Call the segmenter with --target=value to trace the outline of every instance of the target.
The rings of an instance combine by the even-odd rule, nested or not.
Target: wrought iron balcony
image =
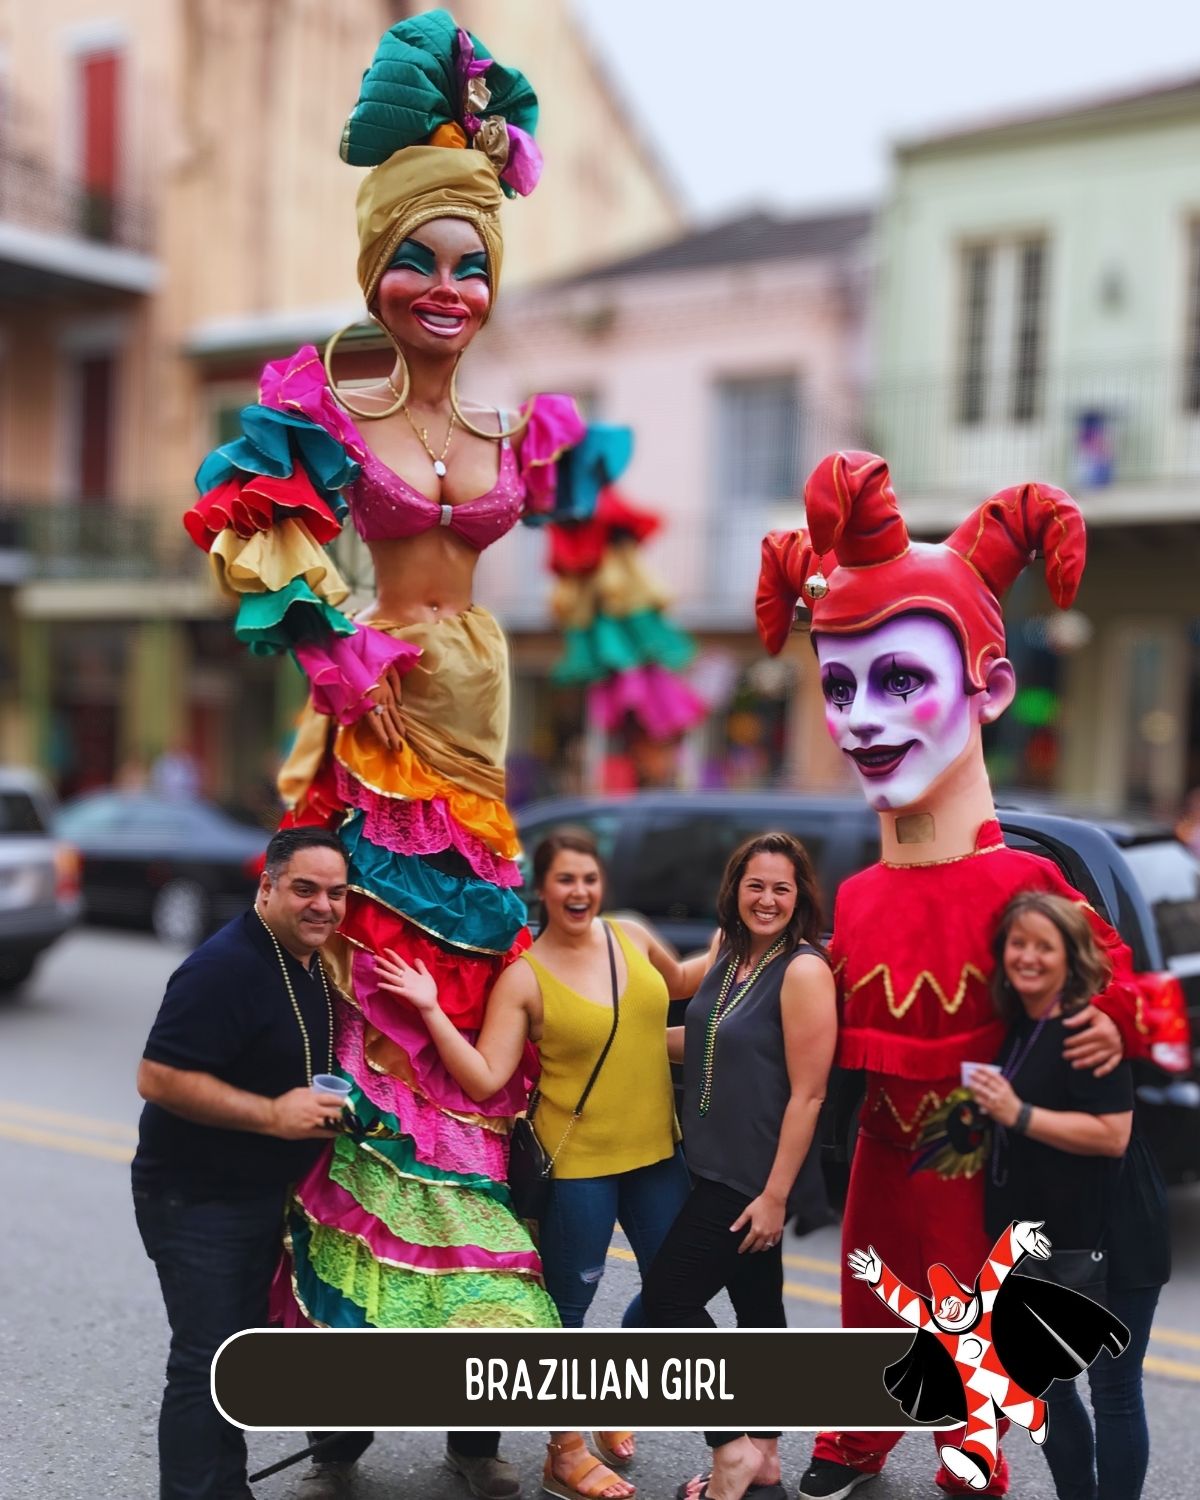
[[[47,502],[35,503],[0,501],[0,553],[9,558],[8,581],[186,579],[203,574],[203,559],[184,534],[178,519],[182,507],[170,512],[128,507],[106,502]]]

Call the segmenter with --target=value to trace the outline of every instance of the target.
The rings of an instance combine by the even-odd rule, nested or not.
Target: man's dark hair
[[[302,826],[282,829],[273,836],[268,844],[265,855],[265,869],[272,882],[277,880],[297,853],[307,849],[328,848],[337,852],[348,863],[348,855],[338,836],[326,828],[315,826]]]

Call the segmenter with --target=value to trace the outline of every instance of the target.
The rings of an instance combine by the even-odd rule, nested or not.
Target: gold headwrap
[[[395,152],[387,161],[369,171],[360,185],[357,201],[359,243],[358,278],[366,304],[370,308],[380,280],[400,243],[422,224],[444,217],[467,219],[479,232],[487,254],[493,303],[504,256],[499,214],[503,196],[495,167],[482,151],[436,146],[411,146]]]

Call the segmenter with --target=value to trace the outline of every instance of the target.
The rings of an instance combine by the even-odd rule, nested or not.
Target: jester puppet
[[[980,1160],[942,1154],[935,1164],[913,1172],[917,1152],[953,1107],[963,1062],[991,1062],[1005,1034],[990,999],[991,943],[1000,913],[1016,892],[1037,888],[1083,901],[1048,860],[1004,845],[984,764],[980,730],[1002,714],[1015,697],[1015,672],[1006,657],[1001,598],[1036,553],[1043,553],[1050,594],[1061,608],[1072,604],[1086,552],[1082,517],[1069,495],[1044,484],[1017,485],[984,501],[943,544],[910,542],[883,459],[851,451],[823,459],[805,486],[807,530],[773,533],[764,540],[757,606],[759,632],[769,652],[782,650],[800,604],[808,610],[830,732],[880,819],[882,859],[838,890],[831,947],[840,997],[839,1064],[865,1073],[865,1091],[843,1226],[844,1248],[874,1245],[903,1283],[923,1286],[928,1268],[938,1262],[969,1287],[988,1254]],[[1144,1051],[1127,951],[1112,928],[1091,914],[1115,980],[1081,1017],[1068,1045],[1072,1061],[1090,1067]],[[820,1433],[799,1493],[808,1500],[839,1500],[880,1470],[900,1433]],[[869,1287],[844,1270],[841,1309],[845,1327],[879,1326],[881,1310]],[[1001,1453],[983,1492],[941,1465],[936,1480],[947,1493],[1006,1494],[1008,1466]],[[961,1434],[938,1433],[935,1440],[956,1447]]]
[[[1039,1221],[1013,1222],[992,1246],[973,1286],[965,1286],[942,1264],[929,1268],[930,1298],[905,1285],[880,1259],[874,1247],[849,1253],[847,1267],[894,1315],[918,1331],[904,1357],[885,1371],[885,1383],[907,1414],[918,1420],[962,1422],[960,1447],[948,1442],[941,1449],[942,1463],[950,1473],[979,1493],[993,1480],[998,1456],[998,1425],[1002,1417],[1027,1429],[1035,1444],[1044,1444],[1048,1430],[1048,1408],[1041,1395],[1055,1379],[1073,1379],[1105,1351],[1115,1358],[1128,1346],[1129,1330],[1104,1307],[1073,1290],[1026,1275],[1012,1276],[1026,1256],[1045,1262],[1052,1249]]]

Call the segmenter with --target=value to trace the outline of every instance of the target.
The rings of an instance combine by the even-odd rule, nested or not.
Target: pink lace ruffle
[[[557,461],[565,451],[577,445],[586,434],[586,426],[572,398],[561,394],[538,394],[531,399],[529,420],[520,443],[519,468],[526,487],[526,510],[533,513],[546,513],[554,508],[557,483]]]
[[[593,685],[588,691],[588,714],[609,732],[616,731],[627,714],[633,714],[653,740],[665,740],[685,732],[703,719],[707,711],[705,703],[685,681],[657,663],[651,663],[616,675]]]
[[[297,646],[293,652],[311,681],[313,706],[318,712],[333,717],[342,725],[353,724],[373,707],[367,693],[376,686],[389,667],[394,667],[403,674],[411,669],[421,654],[421,648],[368,626],[358,625],[353,635],[332,637],[326,641]]]
[[[368,454],[367,445],[353,422],[330,393],[319,351],[310,344],[301,347],[292,357],[266,363],[260,378],[259,400],[261,404],[275,409],[296,411],[322,427],[345,446],[356,460],[362,462]]]
[[[352,964],[353,991],[365,1018],[406,1052],[416,1086],[433,1104],[462,1115],[476,1115],[498,1119],[511,1119],[526,1109],[530,1090],[537,1076],[536,1051],[528,1044],[521,1068],[499,1091],[481,1102],[471,1099],[449,1073],[417,1011],[381,991],[375,983],[374,955],[356,949]],[[470,1030],[461,1033],[474,1044],[478,1033]]]
[[[456,1173],[484,1175],[493,1181],[504,1181],[507,1174],[507,1137],[451,1116],[416,1094],[403,1082],[372,1069],[365,1058],[363,1017],[354,1007],[339,1003],[337,1011],[337,1060],[376,1107],[395,1116],[400,1128],[412,1139],[417,1157],[428,1165]]]
[[[372,843],[405,855],[429,855],[453,848],[462,855],[476,875],[492,884],[507,888],[518,888],[522,883],[521,871],[515,862],[497,855],[477,836],[457,823],[442,797],[427,801],[382,796],[360,782],[338,762],[336,767],[338,795],[345,804],[358,808],[365,813],[364,834]]]

